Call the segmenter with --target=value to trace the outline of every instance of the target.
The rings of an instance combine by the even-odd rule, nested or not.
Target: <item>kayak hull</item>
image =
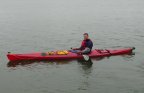
[[[34,53],[20,54],[15,54],[9,53],[8,52],[7,57],[10,62],[16,61],[31,60],[60,60],[75,59],[83,59],[83,56],[81,55],[79,55],[75,53],[70,52],[66,55],[48,55],[46,51],[46,53],[40,52],[36,52],[38,53]],[[105,50],[107,49],[103,50],[98,49],[92,50],[93,51],[89,54],[88,55],[90,58],[103,57],[109,56],[120,55],[133,53],[131,52],[136,48],[125,48],[123,49],[117,49],[111,50],[113,49]],[[44,54],[46,55],[43,55]]]

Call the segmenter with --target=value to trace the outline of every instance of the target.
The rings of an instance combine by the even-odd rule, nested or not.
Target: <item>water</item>
[[[0,0],[0,54],[0,92],[5,93],[10,93],[8,92],[17,93],[89,93],[87,92],[94,93],[144,93],[144,63],[143,59],[144,51],[143,53],[144,39],[144,22],[143,24],[144,16],[144,0]],[[136,46],[135,54],[137,55],[131,57],[129,56],[119,56],[101,59],[92,59],[93,65],[89,66],[80,64],[77,60],[56,62],[35,62],[31,64],[24,64],[8,67],[8,61],[6,57],[7,52],[9,51],[13,53],[21,53],[42,51],[46,51],[62,49],[69,49],[70,47],[74,47],[79,46],[82,39],[82,34],[87,31],[94,43],[94,48],[108,48],[131,47]]]

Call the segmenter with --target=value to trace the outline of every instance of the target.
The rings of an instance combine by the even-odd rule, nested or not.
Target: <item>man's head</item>
[[[83,36],[84,36],[84,40],[88,39],[89,37],[88,33],[84,33]]]

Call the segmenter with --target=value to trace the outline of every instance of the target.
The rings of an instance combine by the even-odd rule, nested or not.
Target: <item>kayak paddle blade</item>
[[[83,57],[87,62],[89,60],[89,56],[87,55],[83,55]]]

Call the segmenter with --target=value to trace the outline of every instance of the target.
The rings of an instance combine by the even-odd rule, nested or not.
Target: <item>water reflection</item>
[[[134,60],[131,58],[134,58],[135,54],[135,53],[133,53],[129,55],[122,55],[123,59],[127,61],[129,61]]]
[[[79,87],[78,86],[78,90],[87,90],[88,89],[90,85],[89,78],[91,75],[93,68],[92,70],[93,63],[91,59],[87,60],[89,61],[82,60],[78,60],[79,66],[80,71],[82,75],[81,83]]]
[[[93,68],[93,64],[92,59],[89,59],[89,61],[82,60],[78,60],[78,62],[80,65],[79,66],[81,74],[82,72],[82,76],[83,78],[81,79],[81,83],[79,87],[78,86],[78,90],[88,90],[91,85],[90,79],[92,76]],[[126,61],[126,59],[129,60],[134,57],[134,56],[133,52],[132,54],[126,55],[122,55],[122,56]],[[111,56],[107,57],[102,57],[94,58],[93,60],[99,61],[104,59],[105,58],[109,59]]]
[[[91,59],[87,60],[89,61],[81,60],[77,60],[79,64],[81,64],[83,69],[85,70],[91,68],[93,63]]]
[[[59,65],[63,64],[67,64],[73,61],[71,60],[61,60],[57,61],[59,60],[45,61],[47,60],[39,61],[32,61],[28,60],[30,61],[17,61],[9,62],[7,63],[7,67],[11,67],[24,66],[36,63],[47,63],[45,64],[50,63]],[[82,60],[78,60],[78,63],[82,64],[84,68],[91,68],[92,64],[93,64],[90,58],[88,61]]]
[[[52,64],[61,65],[70,63],[72,61],[48,61],[44,60],[46,61],[23,61],[9,62],[7,63],[7,67],[11,67],[24,66],[36,63],[43,63],[48,64],[48,63]]]

